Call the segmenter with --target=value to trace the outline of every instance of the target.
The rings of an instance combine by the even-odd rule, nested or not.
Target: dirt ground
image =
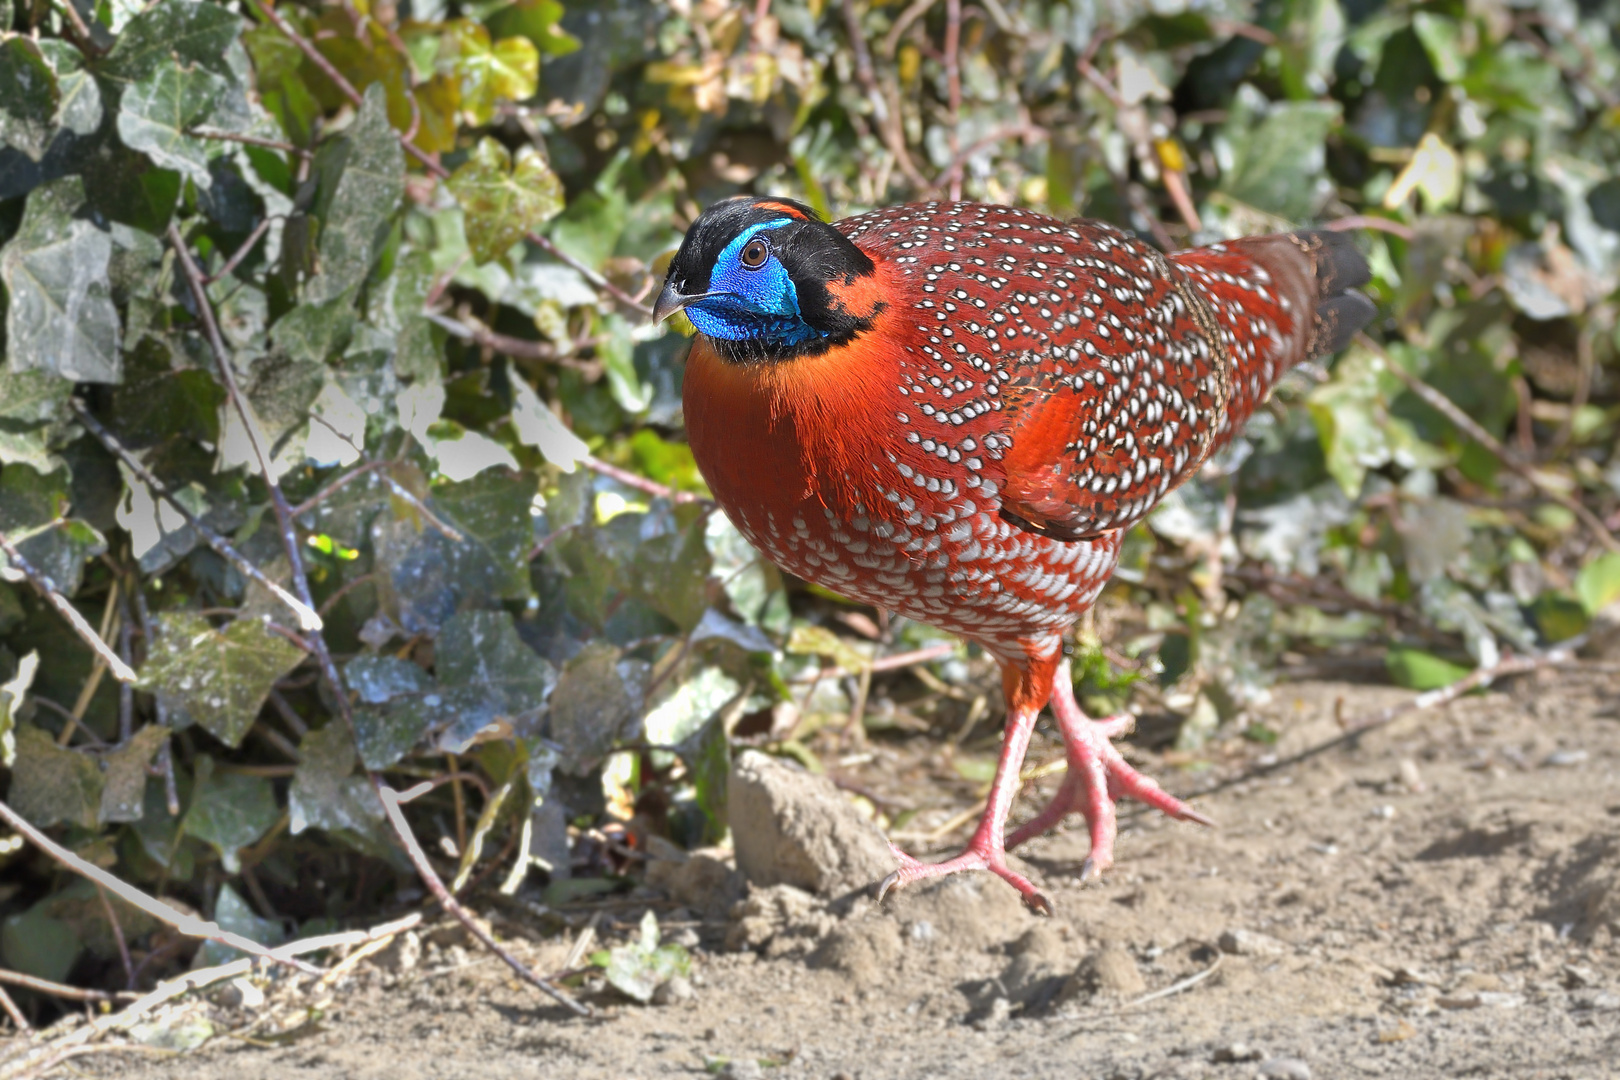
[[[819,913],[816,932],[770,941],[761,952],[725,950],[726,925],[661,907],[669,930],[684,917],[695,957],[692,997],[663,1007],[622,1004],[603,992],[598,1018],[580,1021],[540,1001],[493,962],[459,946],[427,945],[420,962],[400,974],[369,967],[337,988],[323,1018],[282,1038],[217,1039],[187,1057],[92,1056],[71,1063],[82,1074],[146,1079],[263,1076],[328,1080],[547,1077],[599,1080],[710,1075],[865,1080],[960,1077],[1232,1078],[1236,1077],[1620,1077],[1620,784],[1620,676],[1564,671],[1523,678],[1502,690],[1418,714],[1258,778],[1231,782],[1264,751],[1287,757],[1333,738],[1339,716],[1363,714],[1410,695],[1387,688],[1313,682],[1279,686],[1265,716],[1279,743],[1195,774],[1146,753],[1139,759],[1220,823],[1215,830],[1126,813],[1116,869],[1101,885],[1081,888],[1075,876],[1088,847],[1080,822],[1029,847],[1022,864],[1057,904],[1051,921],[1026,914],[1006,887],[983,874],[903,896],[880,909],[861,899],[842,915]],[[877,794],[903,790],[920,803],[953,796],[907,786],[928,764],[882,749],[845,773]],[[560,965],[568,939],[526,940],[511,919],[496,924],[542,970]],[[603,927],[628,932],[639,911],[621,903]],[[1031,815],[1056,778],[1022,796],[1015,815]],[[1171,995],[1140,999],[1207,973]],[[1059,757],[1051,741],[1034,754]]]

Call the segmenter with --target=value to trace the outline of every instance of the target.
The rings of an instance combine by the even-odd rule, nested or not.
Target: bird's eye
[[[769,255],[769,247],[763,239],[755,238],[748,243],[743,250],[740,257],[742,265],[750,269],[756,269],[764,265]]]

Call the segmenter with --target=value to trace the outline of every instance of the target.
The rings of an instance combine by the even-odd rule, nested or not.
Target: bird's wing
[[[1170,490],[1190,476],[1245,421],[1284,370],[1308,356],[1335,349],[1373,313],[1365,298],[1349,290],[1366,280],[1365,264],[1340,234],[1297,233],[1248,239],[1165,257],[1135,240],[1116,240],[1102,256],[1086,260],[1065,306],[1070,314],[1080,305],[1080,323],[1022,359],[1003,395],[1011,446],[1003,456],[1002,515],[1027,529],[1065,541],[1088,538],[1138,522]]]

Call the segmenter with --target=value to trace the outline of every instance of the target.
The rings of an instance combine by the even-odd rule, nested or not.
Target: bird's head
[[[884,306],[873,288],[874,263],[837,229],[817,219],[810,207],[789,200],[739,196],[712,205],[696,219],[671,263],[654,311],[658,320],[683,309],[698,331],[712,340],[722,357],[740,363],[777,361],[818,354],[848,342],[869,328]]]

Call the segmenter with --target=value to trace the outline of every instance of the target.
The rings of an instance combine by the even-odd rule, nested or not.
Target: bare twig
[[[1136,1007],[1189,990],[1210,977],[1220,968],[1224,959],[1224,954],[1217,953],[1216,959],[1205,969],[1159,990],[1142,995],[1122,1004],[1121,1010]]]
[[[208,545],[242,574],[266,588],[297,615],[300,626],[306,630],[318,630],[323,625],[313,606],[303,602],[269,578],[222,536],[208,526],[174,497],[167,487],[159,480],[107,429],[93,417],[80,399],[72,399],[70,404],[83,425],[139,479],[159,498],[177,512]],[[193,271],[197,268],[190,261],[188,252],[184,259]],[[176,234],[170,240],[179,241]],[[222,366],[228,366],[222,357]]]
[[[236,133],[197,129],[188,129],[186,134],[195,137],[232,142],[265,148],[293,154],[302,157],[313,156],[310,151],[287,142]]]
[[[0,968],[0,984],[11,985],[60,999],[87,1002],[109,1002],[120,999],[133,1000],[140,995],[126,991],[113,993],[98,990],[78,988],[3,968]]]
[[[1370,215],[1352,215],[1321,224],[1321,228],[1331,231],[1349,231],[1364,229],[1385,232],[1406,241],[1411,241],[1415,235],[1411,227],[1387,218]]]
[[[622,484],[658,498],[664,498],[675,504],[692,503],[712,505],[712,501],[688,492],[682,492],[606,462],[593,456],[586,456],[580,460],[585,466]]]
[[[391,462],[384,460],[378,460],[361,465],[337,478],[298,505],[291,509],[295,517],[301,517],[315,509],[339,490],[355,480],[390,466]]]
[[[125,936],[120,922],[104,887],[98,884],[97,893],[114,936],[126,977],[126,986],[131,987],[135,986],[135,972]]]
[[[1364,333],[1358,333],[1356,339],[1383,359],[1387,370],[1428,404],[1447,418],[1452,424],[1498,459],[1502,464],[1528,481],[1548,498],[1569,510],[1590,530],[1598,541],[1611,552],[1620,552],[1620,543],[1593,511],[1549,482],[1548,478],[1522,459],[1442,393],[1427,384],[1396,362],[1372,339]]]
[[[262,219],[246,239],[219,270],[205,278],[205,282],[210,284],[227,276],[237,267],[269,229],[273,218],[267,217]]]
[[[900,39],[908,28],[931,9],[938,0],[914,0],[897,19],[884,39],[882,47],[885,56],[892,60],[895,56]]]
[[[114,653],[72,604],[68,601],[54,581],[27,560],[8,537],[0,533],[0,550],[3,550],[12,568],[24,575],[49,604],[68,621],[76,633],[114,675],[121,682],[134,683],[139,676]]]
[[[252,955],[283,963],[305,974],[319,974],[318,969],[195,916],[183,912],[139,890],[57,844],[1,800],[0,815],[11,827],[64,866],[119,896],[123,900],[186,935],[216,941]]]
[[[578,1002],[537,974],[493,938],[450,893],[423,852],[401,810],[401,805],[416,793],[416,788],[401,794],[377,780],[374,775],[374,786],[393,828],[404,844],[408,855],[420,876],[443,908],[458,919],[486,948],[497,956],[522,979],[581,1017],[593,1015],[590,1007]]]
[[[866,94],[881,137],[895,159],[897,165],[910,183],[919,191],[927,191],[931,186],[918,170],[906,145],[898,107],[898,93],[893,102],[886,96],[879,84],[855,5],[855,0],[841,0],[841,6],[855,61],[856,76]]]
[[[27,1019],[8,992],[0,985],[0,1007],[10,1018],[19,1033],[25,1033],[32,1029]],[[0,969],[0,976],[9,974]]]

